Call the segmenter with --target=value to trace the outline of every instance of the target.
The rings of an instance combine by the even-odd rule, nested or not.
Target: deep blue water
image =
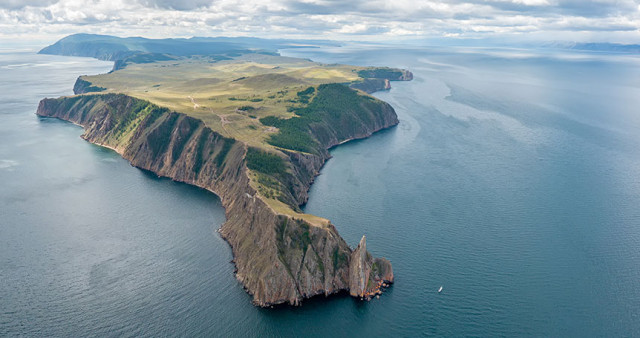
[[[83,142],[79,126],[33,115],[40,98],[70,94],[76,76],[108,71],[112,64],[89,59],[35,55],[32,50],[0,49],[0,336],[173,336],[177,335],[238,336],[328,335],[623,336],[640,335],[640,84],[640,60],[634,56],[472,48],[387,48],[372,46],[349,46],[329,49],[286,50],[287,55],[308,57],[322,62],[403,67],[414,71],[415,81],[392,83],[393,90],[374,94],[395,106],[401,125],[368,138],[337,147],[312,188],[306,211],[331,219],[347,242],[353,245],[366,233],[370,252],[392,260],[397,283],[379,299],[366,304],[343,296],[308,301],[299,308],[261,309],[251,306],[249,297],[233,277],[230,248],[215,231],[225,219],[218,197],[199,189],[158,178],[130,166],[114,152]]]

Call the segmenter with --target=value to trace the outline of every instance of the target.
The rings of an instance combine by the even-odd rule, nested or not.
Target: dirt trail
[[[193,105],[194,110],[195,110],[201,106],[195,101],[195,100],[192,96],[188,96],[186,97],[190,99],[190,100]]]
[[[227,135],[231,136],[232,133],[230,131],[227,127],[228,124],[232,124],[228,117],[236,114],[232,113],[228,114],[219,114],[215,112],[212,108],[209,108],[209,111],[220,118],[221,126]],[[259,135],[254,136],[253,140],[257,140],[259,138],[265,133],[274,133],[278,131],[278,129],[274,127],[270,126],[263,126],[262,131]],[[188,96],[194,106],[194,110],[200,107],[200,106],[195,100],[192,96]],[[205,108],[207,107],[202,107]]]
[[[226,117],[229,115],[224,115],[218,114],[211,108],[209,108],[209,111],[220,118],[221,125],[223,129],[227,134],[228,135],[230,135],[230,133],[228,129],[227,130],[226,125],[230,123],[230,121],[228,121]]]

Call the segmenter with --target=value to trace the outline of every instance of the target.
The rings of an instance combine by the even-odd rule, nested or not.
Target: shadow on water
[[[299,315],[312,314],[318,312],[330,311],[338,305],[345,306],[350,306],[359,312],[366,312],[371,303],[376,301],[376,299],[369,301],[361,300],[357,298],[350,296],[348,291],[344,290],[327,296],[323,295],[318,295],[308,298],[303,301],[301,306],[293,306],[289,304],[280,304],[265,308],[259,307],[258,308],[261,314],[269,318],[276,319],[292,315]]]
[[[371,141],[372,138],[385,136],[386,135],[393,135],[397,129],[397,128],[399,124],[397,124],[387,128],[379,130],[380,131],[375,132],[369,137],[362,138],[350,140],[344,143],[338,144],[328,149],[330,151],[334,150],[339,147],[342,147],[346,145],[357,144],[364,141]]]

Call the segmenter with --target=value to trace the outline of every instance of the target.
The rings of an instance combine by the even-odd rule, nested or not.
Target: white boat
[[[441,286],[438,291],[439,294],[443,289],[443,286]]]

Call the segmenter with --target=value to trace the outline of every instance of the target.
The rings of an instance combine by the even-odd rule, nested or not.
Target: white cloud
[[[403,37],[458,37],[462,38],[491,37],[522,37],[526,33],[541,39],[556,39],[561,36],[589,39],[596,37],[607,41],[640,43],[640,0],[391,0],[309,0],[303,1],[281,0],[215,0],[138,0],[134,1],[114,0],[2,0],[0,4],[0,38],[29,37],[56,39],[68,34],[79,32],[111,34],[126,36],[139,35],[150,37],[237,35],[254,35],[262,37],[297,37],[351,39],[372,39]]]
[[[510,2],[516,4],[520,4],[528,6],[547,6],[551,4],[549,1],[545,0],[504,0],[504,2]]]

